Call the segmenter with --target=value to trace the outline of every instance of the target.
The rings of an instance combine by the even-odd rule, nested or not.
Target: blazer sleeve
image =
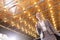
[[[38,24],[38,22],[35,26],[36,28],[37,34],[40,35],[41,33],[41,29]]]
[[[50,26],[53,33],[59,36],[60,36],[60,34],[53,26],[49,21],[50,20],[47,20],[49,25]]]

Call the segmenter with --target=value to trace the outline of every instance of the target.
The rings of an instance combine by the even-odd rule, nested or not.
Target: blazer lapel
[[[50,29],[50,24],[48,24],[48,20],[45,20],[44,22],[48,33],[51,34],[53,34],[51,28]]]

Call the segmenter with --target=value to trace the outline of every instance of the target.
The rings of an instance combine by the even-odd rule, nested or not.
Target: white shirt
[[[44,21],[40,21],[42,22],[39,22],[41,26],[41,28],[44,30],[42,31],[46,31],[46,27],[45,26]],[[42,40],[43,36],[43,33],[41,32],[40,37]]]
[[[46,27],[45,26],[44,21],[40,21],[42,22],[39,22],[41,26],[41,28],[44,30],[42,31],[46,31]]]

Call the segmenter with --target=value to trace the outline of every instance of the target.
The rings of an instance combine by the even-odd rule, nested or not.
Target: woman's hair
[[[36,15],[36,19],[37,17],[44,20],[46,19],[42,17],[42,12],[37,12]]]
[[[43,15],[42,14],[42,12],[38,12],[37,11],[36,16],[40,15],[39,16]]]

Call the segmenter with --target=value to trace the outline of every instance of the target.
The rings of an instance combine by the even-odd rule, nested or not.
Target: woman
[[[46,19],[44,20],[41,15],[43,13],[38,13],[37,12],[36,17],[38,20],[37,25],[36,23],[36,28],[38,33],[40,36],[41,40],[57,40],[54,34],[58,34],[56,35],[60,36],[60,32],[59,34],[58,31],[54,29],[50,22],[47,20]]]

